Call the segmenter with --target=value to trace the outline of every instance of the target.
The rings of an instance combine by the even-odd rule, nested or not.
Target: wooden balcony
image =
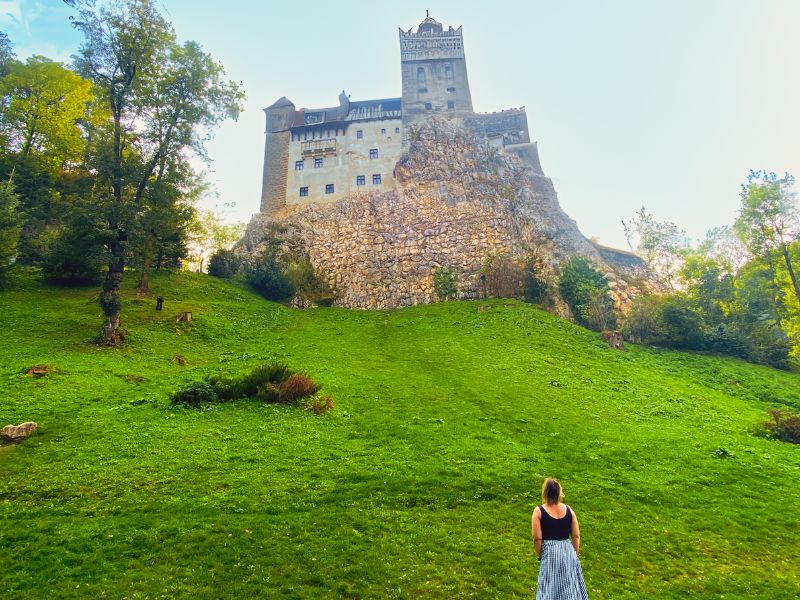
[[[301,153],[303,157],[312,156],[318,156],[336,154],[337,148],[337,142],[335,138],[330,138],[328,139],[301,141]]]

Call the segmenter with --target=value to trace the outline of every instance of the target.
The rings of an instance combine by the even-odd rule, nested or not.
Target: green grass
[[[0,296],[0,424],[36,420],[41,430],[21,444],[0,446],[0,596],[4,598],[212,598],[257,596],[281,598],[533,598],[538,568],[530,540],[530,517],[544,476],[558,476],[583,525],[582,561],[591,598],[800,598],[800,447],[753,435],[772,406],[800,407],[800,376],[729,359],[633,347],[625,354],[610,349],[595,335],[525,304],[506,301],[444,303],[389,312],[328,309],[296,311],[265,301],[233,285],[193,273],[154,277],[153,294],[166,296],[165,312],[156,314],[152,298],[139,300],[127,289],[123,320],[130,342],[122,349],[103,349],[87,343],[101,322],[95,289],[50,289],[30,279]],[[275,358],[312,375],[336,401],[336,410],[321,416],[295,408],[241,400],[198,411],[171,407],[166,397],[185,382],[215,373],[241,373]],[[23,372],[38,362],[52,366],[55,372],[37,380]],[[174,316],[185,309],[195,313],[190,326],[175,325]],[[185,368],[170,360],[178,353],[188,359]]]

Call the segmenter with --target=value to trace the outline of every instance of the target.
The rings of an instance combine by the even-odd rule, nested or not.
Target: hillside
[[[165,312],[155,313],[152,298],[139,300],[127,289],[123,317],[130,341],[124,349],[102,349],[86,343],[102,321],[94,289],[60,290],[31,281],[0,296],[0,422],[35,420],[41,431],[22,444],[0,446],[1,598],[125,597],[448,598],[531,598],[535,590],[537,566],[530,539],[530,515],[545,474],[559,477],[583,527],[582,561],[591,598],[800,598],[800,448],[753,435],[769,408],[787,404],[800,409],[800,376],[728,359],[634,347],[622,354],[607,347],[598,336],[526,304],[508,301],[453,302],[388,311],[293,310],[265,301],[229,283],[194,274],[154,277],[152,292],[166,296]],[[337,402],[334,412],[319,416],[294,408],[241,401],[198,411],[170,408],[166,396],[186,381],[219,372],[239,373],[275,357],[311,374]],[[24,369],[42,362],[55,371],[39,379],[27,377]],[[173,316],[184,309],[195,313],[190,326],[176,326]],[[176,353],[187,357],[184,368],[171,360]]]

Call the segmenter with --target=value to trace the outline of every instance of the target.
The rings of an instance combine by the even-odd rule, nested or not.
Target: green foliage
[[[44,274],[50,281],[63,285],[84,285],[95,284],[101,281],[104,267],[108,261],[106,246],[110,233],[105,229],[105,225],[94,212],[90,205],[80,207],[76,206],[67,223],[58,230],[44,254],[42,265]]]
[[[800,444],[800,414],[790,412],[786,410],[774,410],[770,412],[772,420],[765,423],[765,427],[774,438],[795,444]]]
[[[688,247],[688,243],[685,232],[672,222],[666,221],[661,222],[656,220],[654,216],[642,207],[629,222],[622,222],[629,245],[635,248],[635,252],[643,259],[664,285],[671,289],[675,289],[678,273],[683,262],[683,254]]]
[[[170,399],[173,404],[178,404],[196,408],[204,404],[219,402],[220,398],[215,389],[208,382],[200,380],[188,383],[174,393]]]
[[[4,100],[0,105],[0,136],[6,148],[17,155],[19,162],[24,162],[31,156],[37,156],[40,162],[46,162],[50,169],[58,169],[81,160],[84,142],[79,122],[86,122],[94,96],[91,82],[46,57],[36,55],[23,62],[12,61],[8,68],[8,74],[0,79],[0,97]]]
[[[608,294],[608,281],[586,258],[575,255],[568,259],[562,267],[559,282],[559,290],[562,297],[569,307],[576,322],[588,328],[596,330],[612,329],[616,327],[615,317],[613,311],[613,303]]]
[[[316,273],[308,257],[296,255],[288,258],[282,272],[300,297],[313,303],[323,306],[330,306],[334,298],[333,292]]]
[[[453,269],[445,268],[438,268],[433,271],[433,276],[434,290],[440,302],[455,298],[458,290],[457,286],[458,278],[457,272]]]
[[[208,274],[215,277],[222,278],[230,278],[237,274],[242,264],[241,257],[234,251],[223,248],[216,251],[210,258],[208,264]]]
[[[295,287],[285,274],[282,265],[273,249],[267,248],[247,262],[244,267],[244,278],[258,293],[268,300],[285,300],[292,297],[295,292]]]
[[[17,211],[19,200],[10,180],[5,183],[0,183],[0,290],[6,283],[8,274],[17,260],[17,250],[19,242],[21,223]]]
[[[548,281],[540,262],[530,256],[526,261],[523,276],[523,292],[525,301],[542,305],[549,300],[550,293]]]
[[[250,397],[258,397],[265,399],[265,390],[268,394],[270,385],[278,385],[294,373],[287,365],[277,362],[272,362],[257,366],[253,370],[242,376],[223,376],[217,375],[209,377],[208,381],[214,388],[222,400],[235,400]],[[277,390],[276,392],[271,401],[277,401]]]

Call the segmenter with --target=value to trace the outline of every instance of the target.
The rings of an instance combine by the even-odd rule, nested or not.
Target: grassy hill
[[[0,596],[4,598],[212,598],[257,596],[295,598],[533,598],[538,570],[530,539],[530,518],[544,475],[559,477],[583,527],[582,561],[591,598],[800,598],[800,447],[753,435],[772,406],[800,406],[800,376],[728,359],[633,347],[625,354],[610,349],[595,335],[529,305],[507,301],[445,303],[390,312],[331,309],[296,311],[265,301],[233,285],[199,274],[155,277],[152,292],[166,297],[165,312],[127,290],[123,325],[131,332],[125,349],[102,349],[86,343],[101,322],[94,289],[59,290],[30,281],[0,296],[0,425],[34,419],[41,430],[22,444],[0,446]],[[171,408],[166,396],[186,381],[217,373],[240,373],[275,357],[311,374],[337,402],[335,410],[322,416],[291,407],[240,401],[198,410]],[[55,370],[39,380],[25,375],[25,369],[42,362]],[[195,313],[190,326],[176,325],[174,316],[185,309]],[[171,361],[176,353],[187,357],[186,367]]]

